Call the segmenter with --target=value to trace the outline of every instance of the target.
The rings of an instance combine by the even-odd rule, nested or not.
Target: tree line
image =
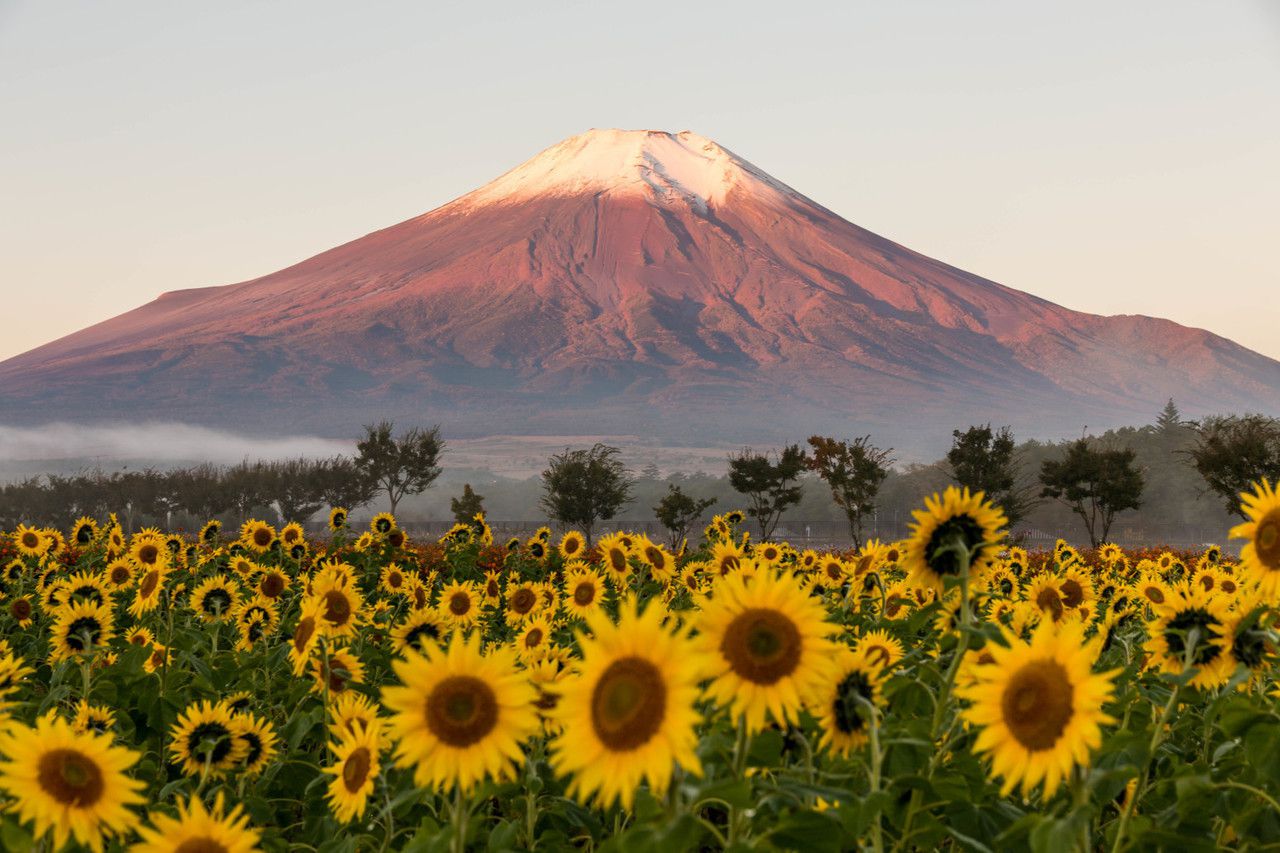
[[[767,450],[745,447],[729,456],[724,480],[764,540],[774,535],[784,516],[805,502],[812,507],[815,486],[826,492],[831,513],[843,521],[855,546],[861,545],[891,491],[894,503],[919,504],[918,496],[952,483],[985,493],[1004,512],[1015,533],[1040,519],[1058,530],[1063,513],[1075,518],[1093,545],[1107,540],[1122,515],[1146,508],[1170,530],[1209,513],[1200,498],[1216,499],[1227,514],[1239,514],[1238,495],[1258,479],[1280,480],[1280,420],[1262,415],[1229,415],[1186,421],[1171,400],[1152,425],[1124,428],[1063,443],[1018,442],[1010,428],[982,424],[954,430],[946,456],[934,464],[897,467],[892,448],[878,447],[869,435],[852,438],[812,436],[805,442]],[[79,515],[99,517],[115,511],[130,529],[141,522],[192,527],[207,519],[275,515],[279,521],[306,520],[326,507],[360,508],[380,498],[396,513],[404,499],[422,494],[440,478],[445,447],[438,426],[397,432],[386,421],[365,427],[353,457],[247,462],[229,466],[203,465],[174,470],[100,471],[33,477],[0,488],[0,525],[10,528],[20,522],[63,526]],[[657,487],[657,469],[635,473],[622,462],[620,448],[599,443],[553,455],[536,483],[536,502],[546,518],[592,535],[598,526],[633,508],[639,482]],[[646,508],[675,545],[694,534],[711,507],[727,497],[714,479],[675,476]],[[464,523],[485,508],[484,499],[468,482],[448,506],[455,519]]]

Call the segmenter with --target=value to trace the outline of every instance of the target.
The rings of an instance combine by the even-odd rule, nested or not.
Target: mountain
[[[487,185],[448,204],[251,282],[169,292],[148,304],[0,364],[0,422],[39,423],[54,420],[178,421],[266,432],[287,430],[344,436],[374,418],[443,423],[447,434],[642,435],[672,441],[760,442],[802,439],[812,432],[888,432],[899,447],[939,446],[956,426],[991,421],[1048,436],[1149,419],[1172,396],[1186,414],[1232,410],[1280,411],[1280,363],[1210,333],[1143,316],[1105,317],[1076,312],[931,259],[852,224],[714,142],[689,132],[594,130],[557,144]]]

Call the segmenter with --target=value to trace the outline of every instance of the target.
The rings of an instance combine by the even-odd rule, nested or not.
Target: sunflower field
[[[622,531],[589,543],[576,530],[496,543],[483,515],[434,542],[414,542],[387,513],[359,532],[335,509],[324,538],[254,520],[231,532],[212,521],[194,537],[148,529],[126,535],[116,519],[81,519],[68,531],[22,526],[0,537],[0,846],[7,850],[270,851],[655,850],[1014,850],[1265,849],[1280,844],[1280,717],[1277,711],[1275,606],[1280,589],[1280,496],[1265,482],[1243,497],[1242,556],[1104,547],[1083,553],[1060,541],[1051,552],[1030,554],[1007,542],[1004,516],[981,495],[952,489],[925,502],[907,540],[829,554],[751,539],[738,512],[716,517],[699,545],[674,549]]]

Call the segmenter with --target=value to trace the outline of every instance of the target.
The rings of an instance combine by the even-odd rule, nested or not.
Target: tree
[[[813,451],[807,462],[808,467],[827,483],[836,506],[842,510],[849,526],[850,535],[856,548],[862,548],[863,518],[874,513],[880,487],[888,476],[892,450],[875,448],[870,442],[870,436],[863,436],[850,441],[812,435],[807,441]]]
[[[689,531],[701,518],[705,511],[716,503],[715,498],[698,499],[686,494],[678,485],[669,484],[667,494],[653,508],[656,518],[668,533],[672,549],[677,548],[681,542],[687,539]]]
[[[483,502],[483,496],[475,493],[470,483],[465,483],[463,492],[460,497],[450,499],[450,509],[458,523],[471,525],[476,515],[484,511]]]
[[[1194,443],[1188,452],[1191,463],[1203,478],[1209,490],[1224,500],[1227,511],[1243,518],[1247,518],[1240,504],[1240,493],[1250,491],[1253,484],[1262,480],[1280,481],[1280,419],[1255,414],[1239,416],[1217,416],[1205,418],[1194,427]]]
[[[413,428],[398,438],[393,436],[393,424],[387,420],[377,424],[364,426],[365,435],[357,444],[356,466],[387,495],[391,513],[395,513],[400,500],[407,495],[421,494],[438,478],[441,472],[438,462],[444,449],[438,426],[429,429]]]
[[[1018,473],[1021,466],[1016,444],[1011,428],[1006,426],[995,431],[988,425],[971,426],[964,431],[953,430],[953,443],[945,458],[951,479],[974,492],[982,491],[990,501],[1002,509],[1011,530],[1037,503],[1029,486],[1018,486]]]
[[[363,506],[372,501],[378,491],[378,483],[369,476],[349,457],[337,456],[322,462],[313,469],[310,476],[316,481],[318,493],[329,508],[340,507],[350,510]]]
[[[1106,541],[1115,516],[1120,512],[1140,507],[1144,483],[1143,474],[1133,465],[1137,454],[1131,449],[1094,449],[1088,439],[1082,438],[1067,445],[1066,452],[1061,460],[1045,460],[1041,467],[1040,480],[1043,486],[1042,496],[1059,499],[1084,521],[1093,548]]]
[[[611,519],[622,506],[630,502],[634,480],[619,457],[620,449],[597,442],[591,449],[566,449],[564,453],[552,456],[542,475],[543,495],[539,503],[550,518],[562,524],[580,527],[590,545],[592,532],[597,521]]]
[[[1155,424],[1156,432],[1166,435],[1176,434],[1185,424],[1181,417],[1181,414],[1172,397],[1170,398],[1158,416]]]
[[[265,467],[266,491],[277,505],[281,523],[306,521],[325,505],[322,481],[314,475],[323,463],[308,459],[296,459],[270,463]]]
[[[733,488],[748,499],[747,514],[756,519],[761,531],[761,537],[765,542],[769,539],[782,515],[787,509],[801,501],[802,485],[797,481],[806,466],[806,455],[798,444],[794,444],[773,455],[758,453],[748,447],[729,457],[729,480]]]

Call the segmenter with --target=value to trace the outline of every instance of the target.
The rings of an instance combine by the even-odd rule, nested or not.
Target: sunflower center
[[[651,564],[656,567],[661,567],[665,565],[664,555],[662,551],[655,546],[650,545],[645,547],[645,553],[646,557]]]
[[[128,568],[123,566],[117,566],[112,568],[110,576],[112,584],[122,584],[130,579],[130,573]]]
[[[529,612],[536,603],[537,599],[536,594],[530,589],[526,587],[522,587],[516,591],[512,597],[511,604],[511,609],[518,614],[524,614]]]
[[[234,747],[230,737],[230,733],[225,726],[216,722],[204,722],[192,729],[187,738],[188,747],[191,754],[198,757],[202,762],[207,760],[210,764],[215,766],[224,760]],[[206,750],[202,749],[204,741],[212,741],[214,745]]]
[[[153,564],[157,561],[159,555],[159,551],[158,547],[152,544],[145,544],[138,551],[137,559],[141,562],[148,565]]]
[[[338,626],[346,625],[351,616],[351,605],[345,594],[337,590],[331,590],[325,593],[325,600],[326,606],[325,619],[332,624]]]
[[[1237,587],[1234,581],[1229,578],[1225,578],[1220,582],[1220,587],[1224,593],[1232,594],[1236,592]]]
[[[543,631],[539,628],[532,628],[526,635],[524,644],[526,648],[534,648],[541,644],[543,637]]]
[[[583,606],[589,605],[595,598],[595,588],[593,584],[587,580],[578,584],[575,589],[573,594],[573,598],[576,604]]]
[[[452,594],[449,604],[449,608],[452,613],[457,616],[462,616],[468,613],[471,604],[470,597],[467,593],[460,591]]]
[[[1051,586],[1040,591],[1036,599],[1037,606],[1040,610],[1050,612],[1056,622],[1063,615],[1064,607],[1063,601],[1057,589]]]
[[[226,589],[216,588],[209,591],[206,595],[202,603],[202,608],[205,613],[215,614],[221,614],[226,612],[231,603],[231,596]]]
[[[71,622],[67,630],[66,645],[72,649],[79,652],[96,645],[101,634],[102,627],[98,619],[92,616],[83,616]]]
[[[627,572],[628,567],[625,553],[619,548],[615,547],[608,550],[608,558],[614,573],[623,574]]]
[[[975,546],[983,542],[985,537],[985,530],[976,520],[965,513],[950,518],[938,525],[930,536],[924,551],[928,567],[936,574],[944,576],[955,576],[959,574],[961,566],[960,559],[955,549],[949,546],[955,543],[972,552]]]
[[[1265,633],[1254,629],[1246,629],[1237,634],[1233,641],[1232,650],[1234,657],[1248,668],[1252,670],[1256,669],[1264,662],[1267,650],[1266,637]]]
[[[1162,591],[1157,586],[1151,585],[1145,588],[1143,592],[1147,599],[1153,603],[1158,604],[1164,603],[1165,597]]]
[[[76,750],[63,748],[50,750],[41,756],[38,764],[37,777],[41,788],[60,805],[81,808],[89,807],[100,801],[105,789],[103,774],[96,762]]]
[[[425,715],[427,727],[435,737],[448,746],[456,748],[465,748],[485,738],[497,726],[499,710],[496,697],[491,687],[483,681],[473,676],[460,675],[446,678],[437,684],[428,697]]]
[[[1053,660],[1038,660],[1025,665],[1012,675],[1001,697],[1002,719],[1017,742],[1031,752],[1051,749],[1058,741],[1072,717],[1074,689],[1068,674],[1061,664]]]
[[[843,734],[850,735],[862,731],[866,723],[863,701],[872,701],[872,687],[865,673],[854,671],[845,676],[836,689],[834,703],[834,722],[837,729]]]
[[[279,574],[272,573],[265,576],[260,585],[260,590],[264,596],[271,598],[275,598],[282,594],[284,590],[284,585],[283,580]]]
[[[735,570],[739,567],[739,560],[737,556],[731,554],[722,557],[719,563],[719,568],[721,576],[726,575]]]
[[[344,763],[342,774],[344,786],[349,793],[355,794],[362,788],[368,777],[371,766],[371,762],[369,750],[362,746],[352,751]]]
[[[202,837],[200,838],[193,838],[185,840],[174,849],[175,853],[230,853],[229,849],[219,841],[211,838]]]
[[[253,533],[252,538],[255,545],[261,548],[266,548],[271,544],[273,537],[271,532],[265,528],[256,528]]]
[[[867,647],[866,651],[868,659],[873,663],[879,666],[887,666],[891,659],[891,655],[889,651],[886,647],[879,645],[872,645]]]
[[[565,540],[562,547],[566,555],[571,555],[575,553],[580,549],[581,543],[576,537],[570,537]]]
[[[262,755],[262,741],[256,733],[249,731],[240,732],[240,737],[247,745],[246,753],[242,763],[247,767],[252,767]]]
[[[24,598],[15,600],[11,606],[11,612],[14,617],[20,620],[24,620],[30,618],[33,610],[31,603],[27,599]]]
[[[39,536],[32,532],[27,532],[23,534],[22,541],[24,546],[29,549],[34,549],[39,545],[40,541]]]
[[[148,598],[156,589],[159,583],[159,571],[152,570],[145,575],[139,587],[139,592],[142,598]]]
[[[1254,540],[1254,548],[1258,559],[1267,570],[1275,571],[1280,569],[1280,509],[1273,509],[1260,520],[1257,525]]]
[[[1184,659],[1192,630],[1197,632],[1192,659],[1192,665],[1201,666],[1212,661],[1219,654],[1220,648],[1209,641],[1216,634],[1210,629],[1218,623],[1209,612],[1201,608],[1190,608],[1176,614],[1169,622],[1164,634],[1166,643],[1171,653],[1179,659]]]
[[[783,613],[769,608],[753,608],[745,610],[733,619],[726,630],[720,649],[734,671],[743,679],[759,684],[772,684],[793,672],[799,663],[802,649],[802,637],[795,623]]]
[[[439,638],[439,630],[436,625],[429,623],[424,623],[411,628],[405,635],[405,645],[422,648],[420,641],[425,638],[435,640]]]
[[[1074,608],[1078,606],[1082,603],[1084,596],[1084,590],[1081,584],[1073,578],[1067,578],[1062,582],[1060,587],[1062,595],[1063,603],[1067,608]]]
[[[593,691],[591,708],[593,730],[605,747],[613,751],[631,751],[644,745],[659,731],[666,714],[667,689],[660,672],[653,663],[643,658],[632,656],[615,660],[602,674]]]
[[[315,623],[313,618],[308,617],[300,621],[294,633],[293,642],[296,651],[300,653],[305,649],[315,631]]]

